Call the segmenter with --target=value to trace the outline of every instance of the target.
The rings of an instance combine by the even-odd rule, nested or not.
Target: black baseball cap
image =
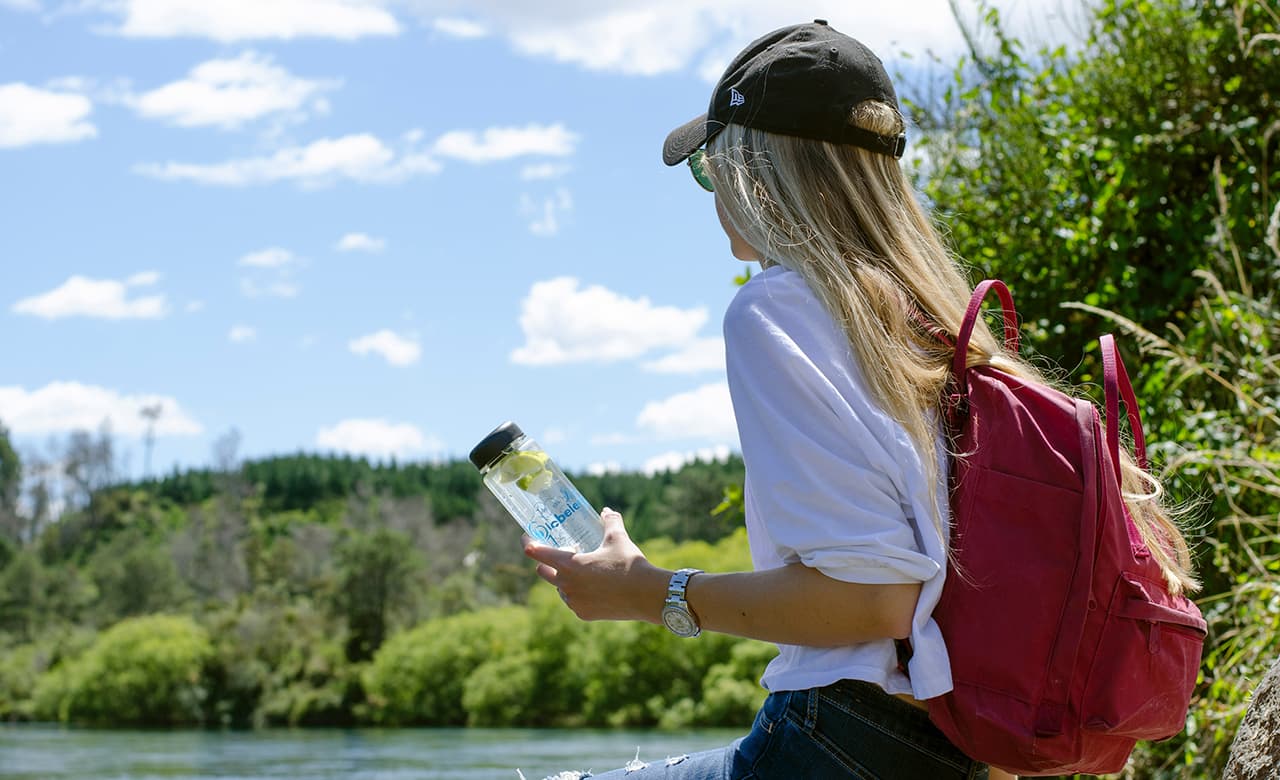
[[[664,163],[675,166],[703,146],[730,123],[777,133],[856,146],[900,159],[905,149],[905,135],[883,136],[848,124],[850,109],[866,100],[877,100],[898,108],[896,94],[880,59],[860,42],[830,27],[826,20],[818,19],[813,22],[781,28],[754,41],[732,61],[715,87],[707,113],[673,130],[663,144]]]

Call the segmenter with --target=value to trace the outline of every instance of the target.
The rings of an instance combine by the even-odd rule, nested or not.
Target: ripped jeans
[[[929,721],[927,713],[883,692],[878,686],[861,681],[843,680],[822,688],[771,693],[757,715],[750,733],[727,746],[682,757],[655,760],[641,768],[625,768],[589,777],[600,780],[816,780],[847,778],[870,780],[986,780],[989,768],[966,757]]]

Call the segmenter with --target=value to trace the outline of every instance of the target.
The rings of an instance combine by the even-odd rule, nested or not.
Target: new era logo
[[[730,93],[730,101],[729,105],[732,107],[742,105],[745,103],[745,97],[739,92],[735,88],[731,88]]]

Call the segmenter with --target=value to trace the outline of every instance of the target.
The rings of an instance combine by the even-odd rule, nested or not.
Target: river
[[[530,780],[568,769],[603,771],[619,767],[639,754],[641,760],[651,761],[726,744],[743,732],[724,730],[695,731],[470,729],[193,731],[102,731],[25,724],[0,727],[0,777],[28,780],[261,780],[273,778],[376,780],[518,780],[517,768]]]

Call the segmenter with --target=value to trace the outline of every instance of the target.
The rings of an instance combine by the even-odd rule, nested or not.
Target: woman
[[[728,747],[626,773],[628,778],[971,778],[988,776],[988,767],[968,759],[931,724],[921,701],[951,690],[948,650],[931,615],[942,589],[947,560],[946,451],[937,414],[952,355],[937,331],[957,332],[970,294],[969,284],[920,208],[898,162],[906,143],[896,95],[879,59],[862,45],[819,20],[771,32],[740,52],[715,88],[708,113],[670,133],[663,150],[667,165],[688,161],[699,184],[715,193],[716,210],[734,256],[764,266],[736,295],[724,318],[728,378],[746,468],[745,507],[754,571],[722,574],[657,569],[628,537],[619,514],[605,509],[606,542],[593,553],[574,554],[526,542],[525,552],[579,618],[660,622],[682,637],[709,630],[776,642],[780,650],[760,681],[770,693],[748,735]],[[1036,379],[1034,370],[1003,349],[980,322],[971,359]],[[1182,540],[1154,501],[1134,499],[1132,510],[1147,530]],[[1184,544],[1158,547],[1169,581],[1192,587]],[[907,638],[915,651],[905,673],[899,666],[894,640]]]

